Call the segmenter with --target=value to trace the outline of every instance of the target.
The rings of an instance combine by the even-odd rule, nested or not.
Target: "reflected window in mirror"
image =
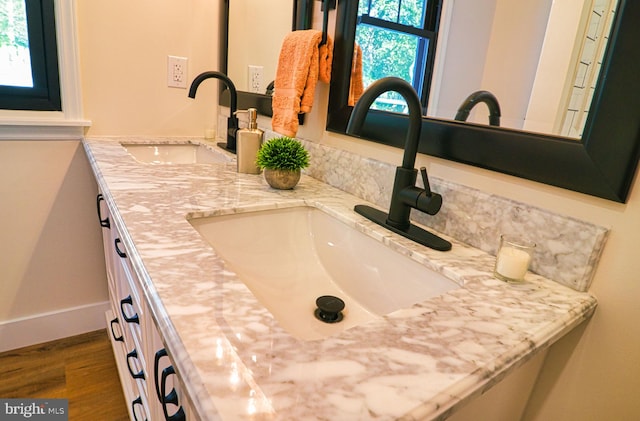
[[[453,120],[467,97],[476,91],[489,91],[498,99],[502,113],[501,125],[509,128],[581,139],[593,95],[618,0],[569,1],[533,0],[525,2],[506,0],[405,0],[401,1],[359,0],[356,19],[354,64],[356,64],[358,48],[362,49],[362,76],[364,88],[375,80],[388,76],[400,77],[412,84],[423,101],[424,116]],[[403,112],[404,105],[396,97],[381,97],[374,109]],[[466,122],[488,125],[486,106],[474,107]]]
[[[467,88],[456,100],[448,117],[433,117],[432,100],[451,85],[455,87],[458,82],[434,79],[432,83],[427,117],[423,117],[419,152],[612,200],[625,202],[637,166],[640,149],[640,117],[640,95],[629,94],[640,91],[640,50],[637,45],[640,34],[640,2],[636,0],[618,0],[610,3],[615,7],[611,27],[596,81],[581,139],[570,138],[551,132],[530,128],[518,129],[494,126],[454,121],[455,111],[462,100],[478,87]],[[471,80],[470,69],[461,65],[449,66],[450,72],[440,72],[440,65],[452,58],[472,58],[475,64],[486,59],[478,49],[456,49],[454,44],[464,47],[479,36],[478,30],[457,40],[441,36],[444,30],[468,29],[479,21],[481,12],[491,16],[497,11],[479,7],[482,2],[489,1],[506,8],[501,15],[513,8],[523,8],[526,17],[526,8],[547,4],[547,8],[580,3],[570,12],[575,18],[582,16],[585,2],[540,0],[521,2],[506,0],[444,0],[438,38],[438,50],[447,48],[446,60],[442,61],[438,51],[434,65],[434,77],[464,73],[463,81]],[[353,107],[348,104],[358,10],[358,2],[338,1],[333,66],[327,118],[327,130],[344,134]],[[401,148],[405,145],[397,140],[407,127],[406,115],[376,110],[368,113],[361,138]],[[522,21],[512,18],[505,23],[519,24],[521,36],[535,35],[539,44],[563,45],[573,51],[577,38],[571,36],[566,46],[547,31],[551,27],[563,33],[567,32],[568,20],[555,13],[553,18],[542,14],[537,17],[546,33],[535,33],[522,30]],[[570,64],[570,56],[556,55],[557,60],[547,60],[551,65],[545,70],[540,65],[531,67],[537,82],[542,80],[543,71],[560,78],[544,78],[549,84],[546,89],[536,89],[541,93],[562,94],[568,81],[566,69],[558,72],[559,59]],[[525,48],[519,43],[519,49],[494,48],[503,62],[512,60],[516,52],[530,63],[541,63],[536,49]],[[499,84],[511,90],[531,90],[531,84],[502,79]],[[547,99],[538,101],[541,112],[553,109],[556,116],[558,108]],[[512,110],[501,95],[497,95],[502,109]],[[453,16],[468,17],[460,21],[463,25],[452,25]],[[508,72],[506,76],[522,77],[522,72]],[[572,30],[579,27],[580,19],[574,19]],[[531,112],[531,98],[524,101]],[[501,36],[499,40],[513,42],[509,37]],[[457,14],[454,6],[462,7]],[[490,38],[490,30],[485,38]]]
[[[394,76],[404,79],[413,86],[421,99],[423,112],[426,110],[436,45],[436,41],[442,0],[415,0],[407,1],[359,0],[354,52],[354,69],[360,65],[358,61],[362,61],[361,74],[363,90],[376,80],[389,76]],[[406,104],[400,95],[395,92],[387,92],[376,99],[372,105],[373,109],[395,112],[407,113]],[[354,94],[350,100],[353,106],[359,95],[359,88],[351,86]],[[360,84],[357,72],[351,84]]]
[[[561,127],[556,129],[560,135],[581,138],[584,127],[589,111],[607,43],[617,4],[617,0],[594,0],[591,8],[586,10],[588,16],[586,25],[576,42],[579,49],[578,59],[573,70],[574,75],[570,80],[570,86],[566,105],[561,114]]]

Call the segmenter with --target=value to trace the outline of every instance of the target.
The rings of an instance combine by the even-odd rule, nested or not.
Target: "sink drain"
[[[316,305],[317,307],[314,313],[315,317],[319,320],[326,323],[335,323],[340,322],[343,318],[342,310],[346,307],[344,301],[337,297],[328,295],[321,296],[316,299]]]

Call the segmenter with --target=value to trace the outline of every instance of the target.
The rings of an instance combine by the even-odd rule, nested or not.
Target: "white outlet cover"
[[[263,77],[264,67],[256,65],[248,65],[248,88],[249,92],[256,93],[262,93],[263,89]]]
[[[187,64],[188,60],[186,57],[172,56],[167,56],[167,86],[171,87],[182,88],[186,89],[187,85]]]

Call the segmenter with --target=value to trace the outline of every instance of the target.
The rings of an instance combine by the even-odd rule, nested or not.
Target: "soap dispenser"
[[[236,136],[237,171],[240,173],[255,174],[260,174],[260,169],[256,163],[257,154],[262,144],[264,136],[264,132],[257,127],[257,108],[250,108],[246,110],[240,110],[235,113],[242,113],[246,112],[248,115],[249,124],[248,128],[244,128],[238,129]]]

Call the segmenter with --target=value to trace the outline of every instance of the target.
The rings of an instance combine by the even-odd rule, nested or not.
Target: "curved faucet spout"
[[[419,97],[412,86],[404,80],[396,77],[386,77],[376,81],[368,87],[354,107],[346,129],[346,134],[360,134],[367,114],[372,103],[382,94],[391,91],[399,93],[405,100],[409,109],[409,126],[406,136],[405,149],[402,167],[408,169],[414,169],[422,125],[422,109]]]
[[[489,109],[489,124],[493,126],[500,126],[500,122],[501,112],[498,100],[495,95],[488,91],[481,90],[475,92],[468,96],[458,109],[458,110],[454,119],[458,121],[466,121],[471,110],[478,104],[482,102],[486,104]]]
[[[230,96],[230,117],[228,118],[227,129],[227,143],[223,147],[233,152],[236,150],[236,133],[238,129],[238,121],[236,116],[237,106],[237,92],[234,83],[223,73],[216,71],[207,71],[198,75],[192,82],[189,90],[188,97],[195,98],[197,89],[202,82],[207,79],[213,78],[221,80],[229,90]]]
[[[392,231],[419,243],[437,250],[445,251],[451,249],[451,243],[421,228],[414,225],[410,222],[410,209],[416,209],[434,216],[440,209],[442,204],[442,197],[430,190],[426,168],[421,168],[424,189],[416,187],[417,171],[414,167],[419,144],[422,124],[422,108],[418,95],[410,84],[402,79],[394,77],[386,77],[375,82],[363,93],[353,110],[346,129],[347,134],[359,134],[364,124],[369,108],[375,99],[383,93],[391,91],[399,93],[405,100],[409,109],[409,124],[407,132],[402,167],[397,166],[389,211],[386,213],[366,205],[357,205],[353,210],[372,221]]]

